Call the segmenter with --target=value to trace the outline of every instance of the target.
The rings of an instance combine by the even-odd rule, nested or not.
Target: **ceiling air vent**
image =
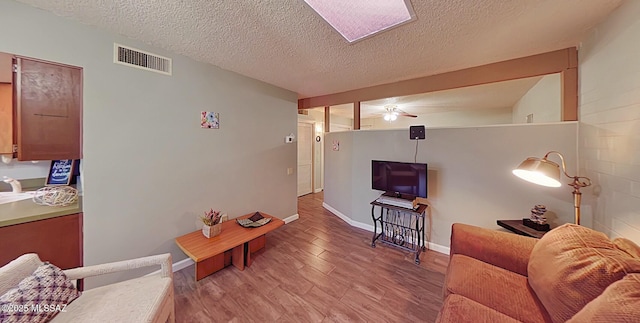
[[[120,64],[156,72],[168,75],[172,75],[172,59],[164,57],[151,53],[114,43],[114,62]]]

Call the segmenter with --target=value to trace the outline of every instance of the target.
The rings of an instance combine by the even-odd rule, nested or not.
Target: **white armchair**
[[[64,270],[65,275],[71,280],[83,279],[89,277],[124,271],[132,269],[153,266],[160,266],[160,273],[132,279],[83,291],[81,295],[67,306],[64,311],[57,314],[51,322],[175,322],[174,298],[171,254],[158,255],[110,263]],[[0,268],[0,294],[12,285],[17,285],[22,279],[30,274],[42,263],[36,254],[27,254]]]

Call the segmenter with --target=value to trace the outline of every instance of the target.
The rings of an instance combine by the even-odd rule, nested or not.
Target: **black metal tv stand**
[[[428,206],[420,203],[416,209],[411,209],[382,203],[374,201],[371,202],[372,208],[371,213],[374,224],[374,230],[371,245],[374,249],[377,241],[397,247],[404,250],[415,252],[415,263],[420,264],[420,253],[426,250],[424,237],[425,235],[425,212]],[[375,211],[376,206],[380,207],[379,215],[376,218]],[[378,233],[378,225],[379,225],[382,231]]]

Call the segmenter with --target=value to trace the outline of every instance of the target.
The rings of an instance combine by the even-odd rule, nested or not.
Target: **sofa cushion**
[[[436,323],[443,322],[464,322],[487,323],[513,323],[520,322],[489,307],[488,307],[462,296],[453,294],[446,298],[436,320]]]
[[[0,313],[0,322],[28,322],[32,323],[43,322],[47,322],[58,313],[66,309],[67,305],[79,296],[79,293],[60,268],[48,263],[44,263],[37,268],[31,275],[25,278],[14,288],[8,291],[0,297],[0,305],[3,309]]]
[[[90,322],[156,322],[158,316],[163,313],[162,309],[171,306],[164,303],[169,299],[174,300],[165,296],[173,293],[173,284],[171,278],[160,278],[156,275],[151,275],[99,287],[83,291],[82,296],[67,307],[67,311],[56,316],[50,323],[62,322],[67,323],[75,322],[79,323]]]
[[[496,266],[527,276],[527,267],[530,255],[538,239],[514,234],[510,232],[505,232],[468,225],[460,223],[454,223],[451,228],[451,254],[462,254]]]
[[[640,274],[628,274],[622,279],[613,283],[599,296],[588,304],[571,319],[567,322],[571,323],[592,322],[638,322],[640,319]]]
[[[618,249],[604,234],[579,225],[571,224],[565,224],[545,234],[535,246],[531,254],[528,267],[529,282],[534,291],[549,313],[554,322],[563,322],[571,318],[587,304],[598,296],[612,283],[622,278],[625,274],[640,272],[640,259],[634,258],[627,253]]]
[[[23,279],[31,275],[42,263],[37,254],[33,253],[25,254],[17,258],[4,266],[0,268],[0,295],[4,294],[11,289],[16,287]]]
[[[627,239],[623,238],[617,238],[612,241],[616,248],[623,251],[627,253],[631,256],[635,258],[640,258],[640,246],[637,245],[631,241]]]
[[[492,308],[506,315],[523,322],[550,322],[550,319],[544,308],[529,286],[526,277],[496,266],[491,265],[464,255],[456,254],[451,257],[445,280],[445,297],[454,294],[466,297],[485,306]]]

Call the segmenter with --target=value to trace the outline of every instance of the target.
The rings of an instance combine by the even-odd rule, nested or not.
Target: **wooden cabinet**
[[[3,227],[0,227],[0,267],[23,254],[28,253],[37,253],[42,261],[48,261],[62,269],[75,268],[83,265],[83,250],[82,213],[62,216]]]
[[[12,101],[13,96],[12,91],[12,83],[0,83],[0,154],[13,154],[14,132],[13,106]]]
[[[12,55],[4,53],[0,53],[0,154],[13,154],[14,135],[14,131],[13,127],[14,123],[13,104],[13,83],[12,79],[13,75],[13,59]]]
[[[2,119],[2,125],[8,127],[0,127],[0,153],[7,154],[12,153],[13,144],[17,145],[16,158],[23,160],[81,159],[82,153],[82,69],[78,67],[13,55],[9,55],[12,61],[8,68],[12,77],[10,83],[0,83],[0,112]],[[6,80],[6,54],[0,54],[0,80]],[[6,106],[10,103],[12,116],[8,118]],[[7,144],[7,137],[11,137],[11,145]],[[12,122],[9,128],[8,119]]]
[[[0,53],[0,83],[12,83],[13,73],[13,64],[12,59],[13,61],[13,55],[5,53]]]

